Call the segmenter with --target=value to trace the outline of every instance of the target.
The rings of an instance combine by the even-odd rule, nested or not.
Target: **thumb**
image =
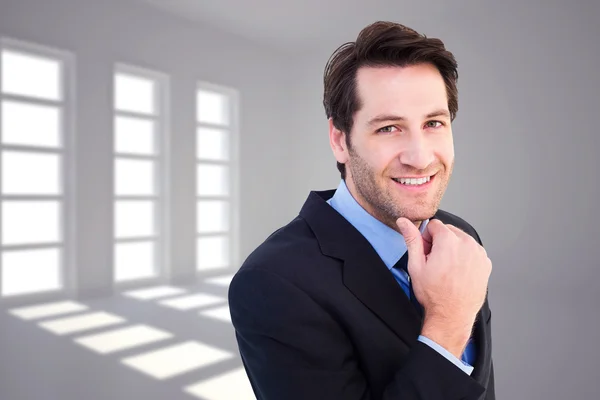
[[[404,238],[407,248],[409,260],[409,264],[420,266],[424,263],[425,260],[423,239],[419,230],[411,221],[401,216],[396,222],[401,234]]]

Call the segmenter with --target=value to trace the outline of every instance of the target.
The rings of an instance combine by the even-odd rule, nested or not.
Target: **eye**
[[[430,121],[429,120],[426,124],[427,127],[432,128],[437,128],[444,125],[444,123],[440,121],[434,120]],[[435,124],[439,124],[440,125],[435,125]]]
[[[396,129],[396,127],[392,125],[388,126],[386,126],[381,128],[376,131],[379,133],[391,133],[394,131],[391,129]]]

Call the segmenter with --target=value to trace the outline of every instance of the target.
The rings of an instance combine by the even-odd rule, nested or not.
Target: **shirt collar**
[[[370,214],[357,202],[349,191],[343,179],[341,181],[335,193],[327,202],[362,234],[372,246],[388,268],[391,269],[400,259],[403,256],[407,249],[403,236],[374,217]],[[421,234],[429,221],[429,220],[424,220],[420,227]]]

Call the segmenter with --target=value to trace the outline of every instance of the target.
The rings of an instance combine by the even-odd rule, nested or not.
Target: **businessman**
[[[243,363],[257,399],[263,400],[490,400],[495,399],[491,333],[491,314],[487,299],[487,288],[492,266],[475,228],[462,219],[438,208],[451,176],[454,163],[452,124],[458,109],[456,60],[440,40],[426,37],[403,25],[380,21],[363,28],[355,42],[343,44],[328,60],[324,74],[324,105],[329,124],[330,145],[342,178],[336,190],[311,192],[297,217],[267,238],[248,258],[232,280],[229,291],[230,310]]]

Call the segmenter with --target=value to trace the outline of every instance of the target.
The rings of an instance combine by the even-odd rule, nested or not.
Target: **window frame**
[[[75,153],[76,145],[76,57],[72,52],[23,40],[2,36],[0,40],[0,53],[6,50],[53,60],[61,64],[60,87],[60,100],[49,100],[20,95],[4,93],[0,82],[0,102],[7,100],[29,105],[37,105],[58,107],[61,119],[61,123],[59,127],[60,145],[55,148],[41,146],[4,144],[0,139],[0,164],[5,150],[23,151],[32,154],[54,154],[60,156],[59,183],[62,193],[58,195],[5,195],[0,191],[0,204],[7,200],[19,201],[46,200],[58,201],[61,214],[59,220],[60,240],[52,243],[17,245],[2,245],[2,232],[0,228],[0,287],[2,287],[3,271],[2,256],[6,251],[17,250],[33,250],[51,248],[56,248],[60,250],[59,265],[59,288],[34,292],[6,295],[0,290],[0,302],[7,304],[17,304],[33,301],[47,301],[68,296],[75,296],[77,291],[76,258],[76,217],[77,213],[75,200],[77,167]],[[0,107],[0,138],[1,134],[2,107]],[[0,73],[1,75],[3,66],[0,60]],[[2,223],[2,215],[0,211],[0,227]],[[2,177],[0,174],[0,187]]]
[[[240,233],[240,207],[239,184],[239,133],[240,111],[240,92],[233,88],[204,81],[198,80],[196,85],[194,114],[195,128],[194,140],[195,176],[195,214],[198,209],[197,203],[202,200],[226,200],[229,204],[228,210],[229,228],[228,232],[217,232],[199,233],[199,228],[195,222],[195,268],[197,276],[234,270],[239,265]],[[230,123],[224,125],[200,122],[197,114],[198,104],[198,92],[202,90],[221,94],[227,97],[230,105],[228,118]],[[228,135],[228,161],[200,159],[197,153],[198,128],[202,127],[219,129],[226,131]],[[198,195],[197,178],[197,167],[202,164],[207,165],[222,165],[228,167],[228,196],[214,196]],[[224,267],[199,268],[198,251],[198,238],[228,237],[228,265]],[[197,215],[194,221],[198,220]]]
[[[154,202],[154,234],[149,236],[117,238],[114,224],[112,231],[112,277],[113,287],[124,290],[149,284],[164,283],[168,281],[170,270],[169,266],[170,234],[170,197],[169,193],[170,139],[169,135],[170,117],[170,78],[168,74],[155,70],[122,62],[118,62],[114,64],[112,79],[112,94],[111,123],[113,143],[113,179],[116,179],[116,163],[117,159],[140,160],[152,160],[154,165],[153,182],[155,190],[152,195],[117,195],[116,190],[116,180],[113,184],[113,225],[116,220],[116,202],[123,200],[149,200]],[[154,114],[148,114],[117,110],[116,105],[116,76],[121,73],[155,81]],[[127,243],[146,242],[150,240],[155,245],[153,272],[153,276],[117,281],[116,276],[116,248],[118,243]],[[115,122],[117,116],[130,117],[147,120],[152,120],[154,124],[154,133],[153,137],[155,153],[151,155],[144,155],[120,152],[116,152],[116,126]]]

